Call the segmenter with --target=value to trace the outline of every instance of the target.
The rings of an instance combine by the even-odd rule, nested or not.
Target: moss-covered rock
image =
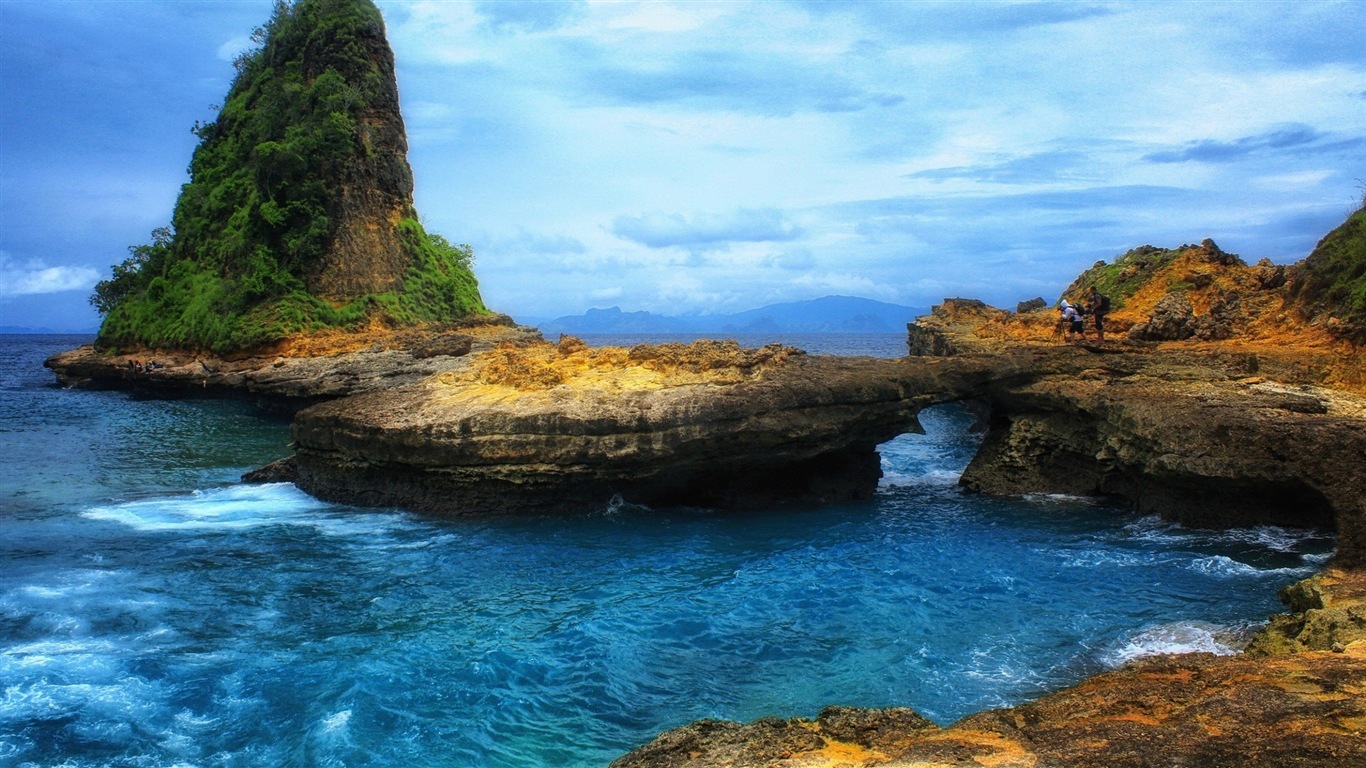
[[[103,345],[210,349],[220,352],[258,348],[299,332],[378,323],[393,326],[457,319],[485,311],[471,268],[472,251],[425,232],[412,205],[413,185],[390,48],[379,11],[370,0],[301,0],[293,4],[278,1],[272,18],[252,37],[261,47],[237,58],[238,74],[215,121],[194,126],[200,140],[174,212],[172,229],[157,230],[151,244],[131,248],[131,256],[98,286],[92,301],[106,316],[99,338]]]

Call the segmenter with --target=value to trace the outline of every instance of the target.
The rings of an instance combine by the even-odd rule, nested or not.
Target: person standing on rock
[[[1084,339],[1084,323],[1081,308],[1063,299],[1060,306],[1061,320],[1066,329],[1068,342],[1072,343],[1075,339]]]
[[[1099,294],[1097,287],[1093,285],[1089,288],[1087,296],[1090,311],[1094,318],[1098,342],[1104,343],[1104,316],[1108,313],[1110,306],[1109,297]]]

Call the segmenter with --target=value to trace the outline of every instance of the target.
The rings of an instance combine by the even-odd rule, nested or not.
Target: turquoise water
[[[61,390],[39,363],[79,338],[0,336],[0,740],[0,766],[599,766],[666,729],[702,717],[812,716],[826,704],[910,706],[943,724],[981,708],[1015,704],[1136,656],[1164,650],[1230,650],[1236,637],[1276,610],[1275,588],[1308,575],[1328,557],[1333,541],[1323,534],[1267,528],[1222,533],[1187,531],[1115,507],[1061,496],[1003,500],[963,495],[954,483],[976,446],[964,411],[948,406],[925,413],[927,435],[901,437],[883,447],[885,478],[874,501],[825,509],[736,515],[609,508],[591,517],[441,522],[394,510],[364,510],[317,502],[288,485],[241,486],[240,472],[288,453],[288,426],[239,403],[143,400],[117,393]],[[807,339],[814,351],[840,351],[842,341]]]

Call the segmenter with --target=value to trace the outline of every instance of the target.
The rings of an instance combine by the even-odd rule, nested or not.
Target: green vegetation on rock
[[[1123,308],[1130,297],[1151,280],[1154,275],[1181,255],[1188,246],[1177,249],[1164,249],[1149,245],[1143,245],[1127,252],[1110,263],[1100,261],[1079,275],[1063,292],[1063,297],[1078,301],[1083,300],[1086,292],[1090,287],[1095,286],[1100,294],[1110,297],[1113,309]]]
[[[129,258],[113,268],[113,277],[98,284],[91,301],[105,316],[99,341],[106,346],[205,348],[225,352],[262,346],[299,332],[379,321],[391,326],[457,319],[486,312],[471,270],[472,250],[424,231],[412,206],[412,182],[390,51],[379,11],[370,0],[301,0],[294,4],[278,1],[272,18],[252,36],[260,47],[237,58],[237,76],[215,121],[194,125],[199,142],[173,215],[173,228],[156,230],[151,244],[131,247]]]
[[[1291,293],[1305,315],[1312,318],[1325,315],[1337,321],[1330,329],[1358,343],[1366,343],[1366,206],[1357,210],[1341,225],[1326,235],[1307,258],[1293,268]]]
[[[1109,264],[1100,261],[1084,272],[1065,290],[1063,296],[1084,301],[1085,292],[1094,285],[1099,293],[1110,298],[1113,309],[1123,308],[1138,293],[1152,282],[1161,272],[1184,256],[1195,255],[1205,262],[1225,266],[1246,266],[1237,255],[1222,251],[1211,239],[1205,239],[1199,246],[1187,244],[1174,249],[1164,249],[1146,245],[1130,250]],[[1196,286],[1200,276],[1191,274],[1167,278],[1166,290],[1188,290]]]

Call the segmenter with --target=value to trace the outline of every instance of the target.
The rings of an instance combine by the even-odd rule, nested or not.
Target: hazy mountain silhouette
[[[907,323],[928,312],[928,308],[904,306],[859,297],[827,296],[818,299],[780,303],[735,313],[676,317],[643,311],[624,312],[618,307],[591,309],[581,315],[566,316],[539,323],[539,328],[548,335],[564,333],[739,333],[766,332],[805,333],[902,333]]]

